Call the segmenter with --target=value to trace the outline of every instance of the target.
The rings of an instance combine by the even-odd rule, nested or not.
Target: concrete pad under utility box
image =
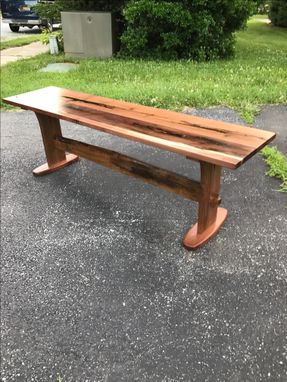
[[[117,28],[114,14],[107,12],[61,12],[63,34],[64,40],[64,50],[66,55],[81,57],[87,57],[108,58],[112,56],[118,48],[117,39]]]

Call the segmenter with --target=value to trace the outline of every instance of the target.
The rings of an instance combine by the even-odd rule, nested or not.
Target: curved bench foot
[[[36,176],[42,176],[56,171],[73,163],[77,161],[78,161],[79,157],[73,154],[67,154],[66,157],[66,159],[55,164],[49,166],[48,163],[44,163],[46,164],[40,166],[33,170],[33,174]]]
[[[214,236],[216,235],[216,234],[224,223],[227,217],[228,213],[228,211],[224,208],[218,208],[215,223],[210,227],[200,234],[198,234],[198,223],[191,227],[185,235],[183,241],[183,245],[187,250],[196,249],[203,245]]]

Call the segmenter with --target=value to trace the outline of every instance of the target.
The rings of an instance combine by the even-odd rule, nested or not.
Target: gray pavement
[[[2,66],[7,64],[11,62],[14,62],[19,60],[33,57],[39,54],[45,53],[49,51],[49,46],[44,45],[40,42],[35,42],[24,46],[17,47],[1,50],[0,55],[1,55],[0,60],[0,65]],[[10,40],[21,37],[26,37],[36,35],[42,33],[38,27],[34,27],[31,29],[27,27],[21,27],[17,33],[11,31],[8,24],[4,23],[1,18],[0,30],[1,34],[0,33],[1,41],[5,41]]]
[[[40,29],[36,26],[32,28],[25,27],[21,27],[19,31],[20,32],[15,33],[10,30],[9,24],[5,23],[4,24],[1,16],[0,18],[0,37],[1,41],[10,40],[21,37],[29,36],[41,33]]]
[[[259,154],[235,171],[224,170],[222,185],[222,205],[229,210],[229,218],[219,234],[203,248],[190,253],[181,246],[182,235],[196,219],[196,204],[125,176],[115,173],[84,160],[49,176],[38,178],[32,176],[32,169],[45,162],[41,139],[36,119],[31,112],[2,112],[2,225],[2,381],[101,381],[105,382],[136,381],[211,381],[287,381],[287,323],[286,289],[287,259],[287,195],[275,191],[281,182],[264,175],[267,168]],[[63,123],[65,135],[114,149],[165,168],[194,177],[198,174],[198,165],[182,157],[70,124]],[[254,124],[280,133],[275,144],[286,152],[286,106],[269,106],[262,111]],[[228,109],[216,109],[195,111],[206,116],[239,121],[238,116]]]
[[[21,59],[25,59],[30,58],[43,53],[47,53],[49,51],[49,47],[48,45],[44,45],[40,42],[34,42],[32,43],[24,46],[5,49],[1,51],[1,58],[0,62],[1,66],[8,64],[8,63],[17,61]]]

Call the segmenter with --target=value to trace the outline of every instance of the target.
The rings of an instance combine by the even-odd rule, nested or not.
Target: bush
[[[64,52],[64,48],[63,35],[62,31],[53,32],[49,32],[49,30],[48,29],[44,29],[41,34],[40,38],[40,42],[41,40],[42,44],[47,45],[50,43],[50,36],[56,36],[59,52]]]
[[[125,0],[88,0],[56,0],[52,3],[40,3],[36,4],[33,8],[40,17],[45,20],[61,20],[60,11],[98,11],[119,12],[122,8],[125,2]]]
[[[207,60],[232,56],[234,48],[234,41],[233,32],[243,27],[254,6],[253,0],[239,0],[235,1],[223,0],[212,1],[196,0],[171,0],[167,1],[153,0],[130,0],[125,7],[123,12],[126,22],[126,29],[122,37],[122,53],[131,56],[175,59],[176,58],[191,58],[197,60]]]
[[[273,25],[277,26],[286,27],[287,27],[287,1],[285,0],[272,0],[269,13],[269,17]]]
[[[47,20],[49,23],[58,22],[60,21],[60,10],[61,10],[59,5],[56,0],[54,3],[38,3],[32,7],[33,11],[34,11],[39,15],[42,20]]]
[[[117,12],[121,10],[125,2],[125,0],[55,0],[55,2],[59,5],[62,10],[88,11],[100,11]]]

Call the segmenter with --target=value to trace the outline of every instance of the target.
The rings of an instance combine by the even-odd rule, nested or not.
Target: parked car
[[[52,22],[47,20],[41,20],[37,14],[31,8],[38,3],[44,2],[47,3],[52,3],[54,0],[43,1],[39,0],[0,0],[1,7],[2,19],[3,23],[8,23],[10,28],[12,32],[18,32],[20,27],[27,27],[32,28],[37,25],[40,28],[45,28],[52,29]]]

